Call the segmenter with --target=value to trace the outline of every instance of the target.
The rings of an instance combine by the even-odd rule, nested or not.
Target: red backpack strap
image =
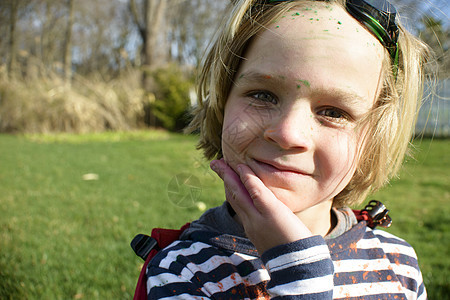
[[[158,245],[160,250],[166,247],[179,238],[179,237],[190,225],[190,223],[187,223],[177,230],[173,229],[155,228],[152,230],[151,237],[157,240]]]
[[[379,201],[375,200],[371,200],[367,206],[362,210],[353,210],[358,222],[363,221],[367,221],[367,226],[373,229],[377,226],[380,226],[386,228],[390,227],[392,223],[392,220],[388,214],[389,210]]]
[[[141,270],[136,287],[135,292],[133,299],[134,300],[146,300],[147,298],[146,277],[146,270],[149,263],[152,258],[156,255],[158,251],[154,249],[150,251],[150,252],[147,259],[144,264]]]
[[[178,239],[182,232],[187,229],[190,225],[190,223],[187,223],[177,230],[172,229],[154,228],[152,231],[151,236],[140,234],[135,237],[131,243],[131,247],[132,247],[136,254],[145,260],[145,262],[141,270],[138,281],[136,287],[134,296],[133,300],[142,300],[147,299],[146,274],[147,267],[152,258],[156,255],[159,250],[165,248],[173,242]]]

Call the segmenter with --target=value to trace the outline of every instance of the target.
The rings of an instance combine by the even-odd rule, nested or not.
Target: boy
[[[147,267],[147,290],[149,299],[270,299],[427,299],[414,250],[404,241],[385,232],[371,229],[365,221],[357,222],[355,215],[347,206],[362,201],[368,193],[382,186],[398,170],[411,135],[415,110],[420,99],[423,62],[427,54],[426,47],[403,30],[395,21],[395,9],[385,1],[262,1],[243,0],[235,2],[204,64],[199,91],[201,101],[189,130],[200,130],[200,147],[211,161],[211,167],[224,182],[226,198],[223,206],[211,209],[184,231],[180,239],[158,253]]]

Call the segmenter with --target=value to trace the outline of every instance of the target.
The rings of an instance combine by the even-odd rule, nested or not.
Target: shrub
[[[187,114],[190,104],[189,92],[193,85],[193,80],[186,75],[175,65],[169,65],[169,66],[155,70],[152,74],[155,88],[155,99],[150,104],[151,111],[161,124],[165,128],[172,131],[176,131],[180,130],[186,126],[188,121]]]
[[[0,132],[42,133],[55,132],[73,132],[77,133],[90,132],[96,132],[108,130],[128,130],[138,127],[143,119],[144,106],[143,99],[143,91],[138,87],[139,81],[139,76],[137,72],[130,71],[127,76],[108,82],[93,78],[88,79],[78,76],[74,78],[71,86],[66,85],[63,81],[56,77],[25,80],[0,78]]]

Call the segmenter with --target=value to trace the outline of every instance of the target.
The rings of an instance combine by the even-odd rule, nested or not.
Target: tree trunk
[[[69,14],[67,26],[66,31],[64,47],[63,61],[64,71],[64,77],[66,85],[70,86],[72,75],[72,30],[74,18],[74,0],[68,0],[68,4]]]
[[[16,26],[17,20],[18,2],[15,0],[11,0],[10,3],[11,14],[10,15],[9,45],[9,49],[10,55],[8,65],[8,73],[10,78],[16,75],[17,70],[16,69],[17,62],[16,61],[17,44],[16,37]]]
[[[143,22],[141,22],[136,7],[135,0],[130,0],[130,8],[135,22],[138,27],[143,43],[142,54],[142,81],[144,90],[148,92],[151,90],[151,82],[150,73],[154,66],[155,65],[158,33],[161,31],[161,26],[163,18],[164,17],[167,4],[167,0],[144,0],[144,11]]]

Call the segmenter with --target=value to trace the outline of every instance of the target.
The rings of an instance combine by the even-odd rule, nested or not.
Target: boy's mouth
[[[297,167],[293,166],[289,166],[277,163],[277,162],[267,160],[257,159],[253,159],[253,160],[257,166],[263,169],[268,172],[275,173],[283,173],[286,175],[290,175],[290,174],[294,175],[313,176],[313,174],[309,172],[303,170]]]

